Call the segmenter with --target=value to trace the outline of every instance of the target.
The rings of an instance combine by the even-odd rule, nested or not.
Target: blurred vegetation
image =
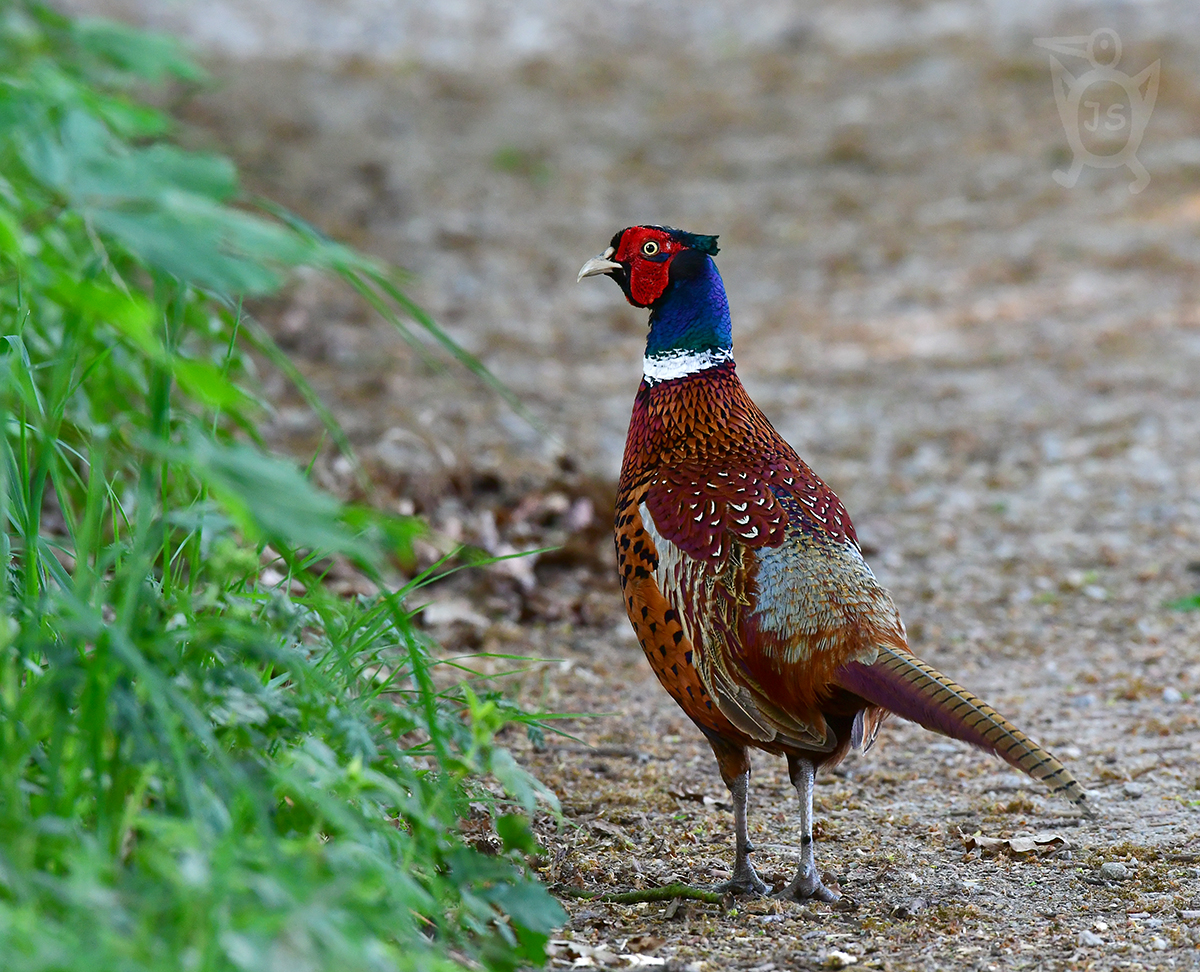
[[[381,268],[271,207],[246,205],[228,159],[182,151],[168,142],[171,120],[136,97],[147,85],[199,83],[204,76],[170,39],[103,22],[72,21],[29,1],[0,5],[0,369],[2,577],[0,588],[0,965],[8,972],[24,970],[440,969],[472,964],[501,970],[544,960],[543,945],[564,914],[524,864],[537,850],[526,816],[550,797],[493,738],[514,719],[538,733],[538,719],[464,684],[438,689],[427,644],[411,624],[403,590],[374,597],[337,598],[320,581],[337,556],[379,582],[391,558],[405,556],[419,523],[341,504],[258,443],[253,349],[300,380],[265,332],[241,311],[239,296],[271,293],[301,264],[339,274],[401,328],[411,319],[446,341]],[[486,856],[460,837],[465,816],[490,813],[502,851]]]

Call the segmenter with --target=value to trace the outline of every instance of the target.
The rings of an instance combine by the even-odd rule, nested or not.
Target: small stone
[[[1079,946],[1084,947],[1094,947],[1104,944],[1104,939],[1098,935],[1091,931],[1084,929],[1078,933],[1077,941]]]
[[[846,968],[857,963],[859,959],[855,956],[850,954],[836,949],[832,949],[825,953],[821,963],[822,968],[838,970]]]
[[[1099,872],[1101,877],[1107,880],[1122,881],[1126,880],[1130,875],[1130,870],[1126,865],[1120,862],[1111,861],[1105,863],[1100,867]]]
[[[916,897],[894,905],[891,910],[890,916],[901,920],[909,918],[921,911],[926,907],[927,903],[923,897]]]
[[[1200,909],[1186,909],[1181,912],[1181,917],[1185,920],[1193,920],[1200,919]]]
[[[1124,784],[1123,789],[1124,794],[1131,799],[1137,799],[1141,797],[1146,793],[1147,787],[1143,784],[1131,781]]]
[[[1160,936],[1155,935],[1150,940],[1150,948],[1157,951],[1165,951],[1169,946],[1167,940]]]
[[[1183,701],[1183,696],[1179,689],[1172,686],[1168,686],[1162,690],[1162,698],[1164,702],[1171,704],[1179,703]]]

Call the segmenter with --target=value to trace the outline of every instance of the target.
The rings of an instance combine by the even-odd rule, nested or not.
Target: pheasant
[[[889,712],[992,753],[1086,809],[1086,793],[1067,768],[987,704],[911,653],[897,608],[864,560],[851,519],[839,499],[783,439],[749,397],[735,372],[728,301],[716,264],[717,237],[644,224],[619,231],[603,254],[585,262],[577,279],[604,274],[617,281],[631,305],[650,309],[643,378],[635,399],[616,499],[615,534],[619,578],[627,611],[646,656],[662,685],[707,738],[731,795],[735,826],[735,869],[722,891],[762,894],[769,890],[752,865],[747,815],[751,747],[785,757],[800,804],[800,864],[795,876],[779,895],[795,900],[839,898],[816,871],[812,831],[814,772],[837,764],[851,748],[867,750]]]

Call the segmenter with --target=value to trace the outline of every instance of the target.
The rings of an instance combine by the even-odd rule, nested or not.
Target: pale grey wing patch
[[[837,747],[837,739],[832,731],[819,732],[813,727],[792,717],[771,703],[757,686],[750,685],[730,672],[724,663],[724,657],[733,657],[736,653],[708,623],[708,605],[714,580],[706,565],[692,557],[661,535],[646,504],[642,503],[639,508],[643,526],[655,548],[658,557],[655,579],[667,602],[676,610],[685,635],[692,644],[697,673],[705,689],[726,718],[749,737],[762,742],[774,742],[816,752],[829,752]]]
[[[904,629],[889,593],[881,587],[854,542],[836,543],[816,539],[798,527],[789,527],[787,542],[778,547],[758,549],[757,594],[754,615],[759,630],[775,635],[786,646],[782,662],[789,664],[805,662],[809,651],[826,647],[835,651],[841,643],[841,631],[856,618],[869,618],[874,628],[884,620],[903,642]],[[876,660],[877,651],[869,646],[851,660],[870,665]]]

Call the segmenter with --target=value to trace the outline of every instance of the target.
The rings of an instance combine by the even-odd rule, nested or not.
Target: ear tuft
[[[664,227],[676,240],[689,248],[713,256],[719,253],[718,236],[696,234],[685,231]]]

